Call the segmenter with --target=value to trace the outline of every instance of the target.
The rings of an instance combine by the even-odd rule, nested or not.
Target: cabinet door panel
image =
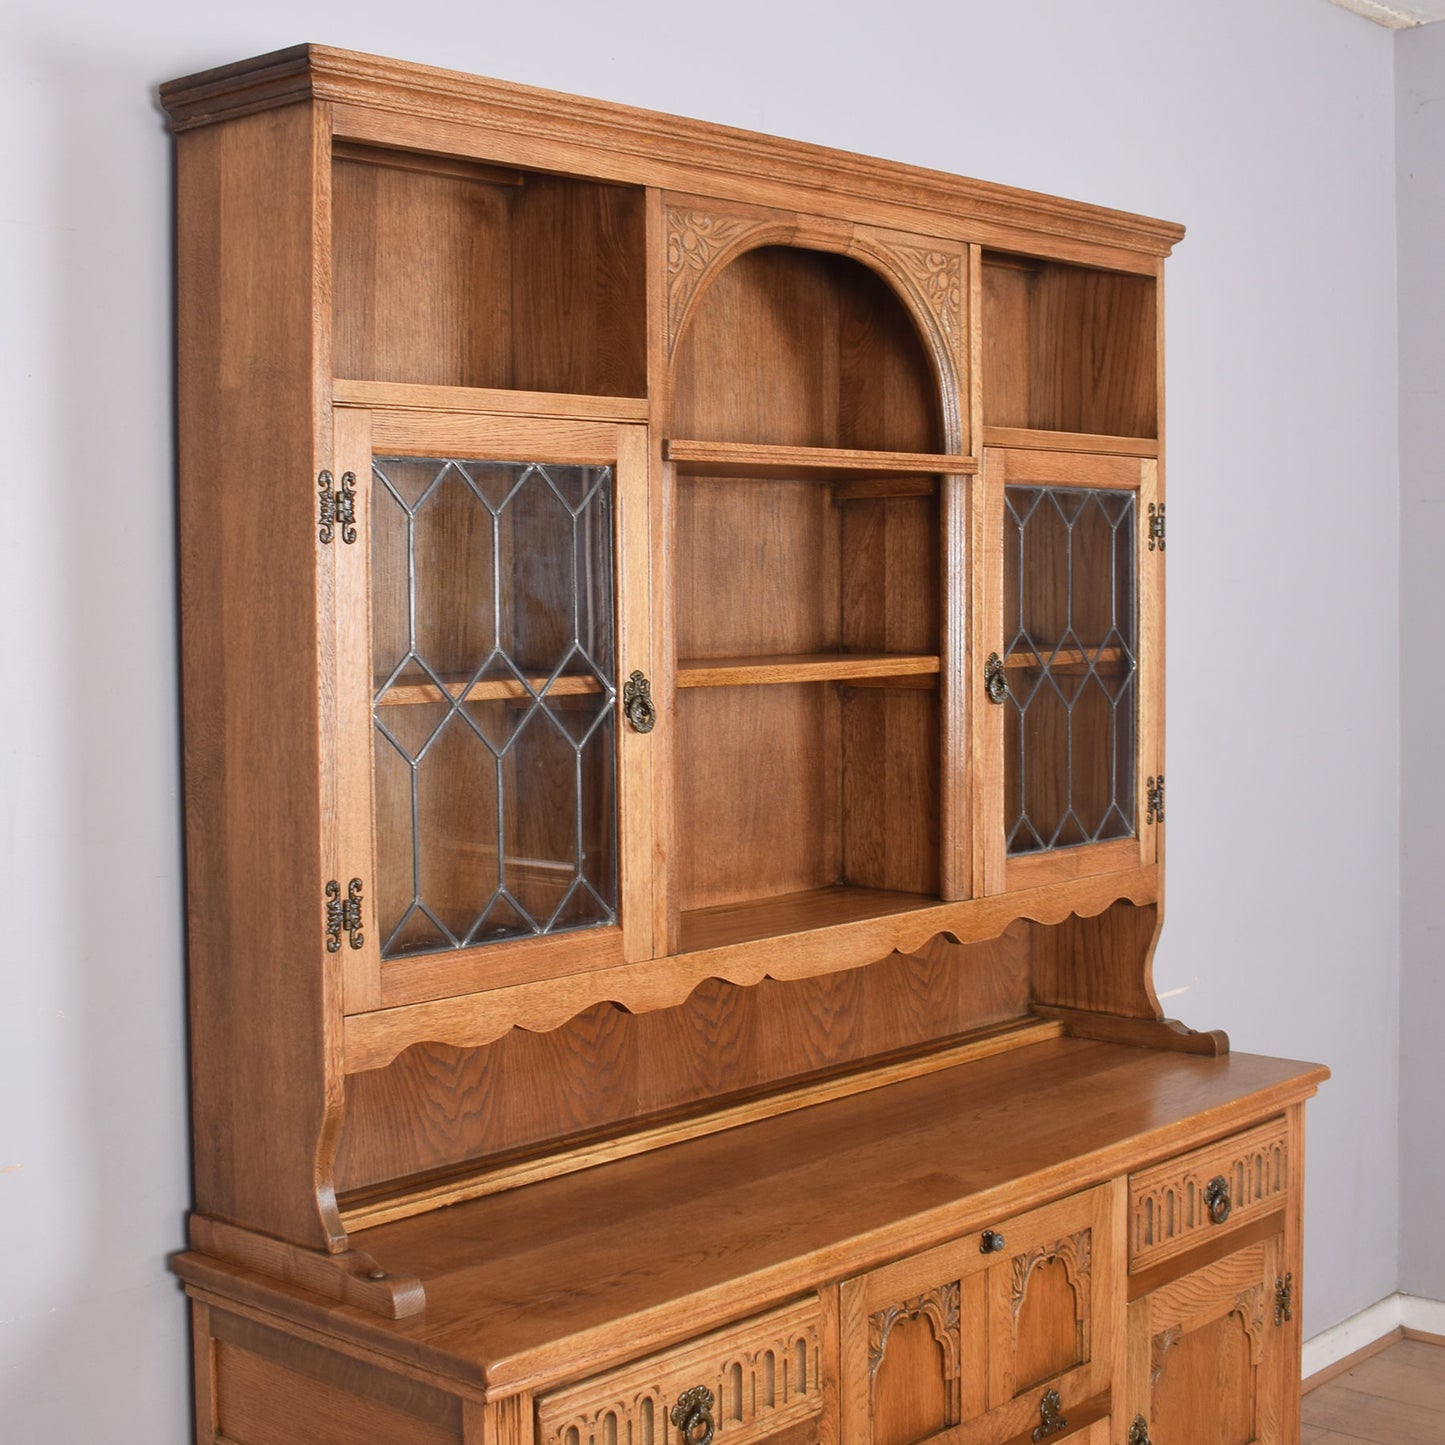
[[[937,1438],[961,1441],[1004,1439],[1039,1424],[1041,1400],[1048,1389],[1057,1391],[1067,1412],[1107,1390],[1118,1323],[1116,1245],[1120,1232],[1121,1188],[1111,1185],[1014,1217],[843,1284],[842,1396],[844,1445],[908,1445]]]
[[[990,448],[985,455],[982,489],[985,541],[999,559],[985,568],[984,614],[988,667],[986,705],[978,709],[978,754],[989,765],[977,816],[985,888],[995,893],[1154,862],[1156,810],[1151,811],[1150,786],[1157,774],[1158,686],[1156,610],[1162,567],[1150,520],[1157,512],[1157,462],[1134,457]]]
[[[1078,1399],[1107,1387],[1114,1329],[1112,1310],[1117,1264],[1113,1213],[1120,1193],[1112,1185],[1023,1216],[1003,1229],[1007,1243],[1002,1259],[989,1270],[989,1406],[993,1410],[1021,1398],[1036,1399],[1044,1386],[1066,1387]]]
[[[354,497],[359,546],[335,527],[347,578],[337,589],[337,616],[370,620],[364,648],[355,637],[337,665],[340,750],[353,777],[336,811],[349,846],[335,878],[363,877],[359,929],[344,921],[349,1010],[388,1006],[651,956],[651,741],[626,715],[628,672],[651,675],[647,558],[649,498],[643,429],[612,424],[342,410],[337,425],[338,468]],[[357,751],[370,763],[369,778],[358,774]]]
[[[1149,1423],[1150,1440],[1159,1445],[1186,1440],[1192,1445],[1281,1445],[1283,1421],[1282,1333],[1275,1319],[1274,1288],[1283,1254],[1281,1237],[1275,1236],[1192,1272],[1156,1290],[1130,1306],[1130,1397]]]

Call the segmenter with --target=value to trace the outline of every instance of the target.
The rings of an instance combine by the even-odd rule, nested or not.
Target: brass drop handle
[[[629,723],[635,731],[645,734],[653,730],[657,719],[656,709],[651,697],[650,682],[640,670],[634,670],[625,684],[623,694],[623,705],[625,714]]]
[[[1149,1434],[1147,1420],[1141,1415],[1137,1415],[1129,1431],[1127,1445],[1152,1445]]]
[[[711,1445],[714,1435],[714,1421],[711,1413],[715,1400],[713,1393],[706,1386],[698,1385],[683,1392],[672,1408],[670,1416],[672,1424],[679,1429],[685,1445]]]
[[[1229,1218],[1232,1208],[1228,1179],[1223,1176],[1216,1176],[1209,1181],[1205,1188],[1203,1201],[1207,1208],[1211,1222],[1215,1224],[1222,1224]]]
[[[984,675],[986,692],[991,704],[1003,705],[1009,690],[1003,662],[996,652],[991,652],[985,664]]]
[[[982,1232],[980,1240],[980,1253],[986,1254],[1000,1252],[1005,1248],[1005,1237],[1000,1233],[991,1229],[987,1229]]]

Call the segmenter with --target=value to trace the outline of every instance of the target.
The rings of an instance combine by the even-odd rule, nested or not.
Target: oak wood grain
[[[484,1168],[488,1159],[516,1170],[518,1182],[567,1165],[555,1157],[571,1140],[587,1164],[624,1151],[618,1132],[655,1133],[650,1147],[905,1075],[945,1066],[930,1050],[945,1040],[1008,1023],[996,1036],[955,1045],[976,1057],[1029,1036],[1021,1019],[1027,1007],[1027,958],[1019,928],[990,943],[963,946],[936,939],[921,955],[895,956],[850,973],[788,982],[766,980],[748,989],[710,979],[677,1008],[634,1014],[601,1004],[549,1033],[516,1032],[474,1051],[425,1044],[408,1050],[388,1068],[355,1075],[348,1081],[346,1122],[338,1162],[338,1184],[348,1194],[467,1163]],[[866,1070],[875,1061],[884,1075],[871,1083]],[[797,1097],[774,1097],[786,1085]]]
[[[323,944],[327,787],[322,775],[336,731],[327,682],[332,662],[319,614],[330,605],[332,552],[318,547],[315,478],[330,461],[330,428],[318,427],[317,398],[329,392],[329,360],[315,320],[327,305],[329,265],[323,228],[330,172],[318,119],[308,108],[271,111],[181,138],[178,148],[179,509],[185,750],[195,1195],[199,1210],[249,1222],[284,1239],[327,1250],[343,1242],[329,1184],[339,1109],[339,970]],[[256,474],[287,478],[275,497],[257,498]]]
[[[316,45],[302,45],[168,82],[160,92],[174,129],[208,125],[238,114],[312,98],[333,103],[338,135],[369,143],[588,173],[679,190],[794,208],[805,195],[811,210],[889,226],[1065,255],[1143,269],[1180,239],[1183,227],[1097,207],[807,145],[597,101]]]
[[[389,1324],[341,1307],[320,1310],[328,1329],[376,1348],[508,1391],[571,1372],[589,1372],[688,1337],[703,1319],[737,1318],[791,1297],[800,1279],[844,1278],[1178,1151],[1206,1128],[1227,1134],[1310,1094],[1325,1075],[1321,1068],[1238,1054],[1207,1060],[1063,1038],[609,1165],[368,1231],[367,1246],[382,1268],[416,1273],[428,1293],[425,1316]],[[187,1254],[175,1266],[191,1283],[235,1289],[246,1274]],[[272,1310],[316,1319],[317,1301],[295,1290],[258,1285]]]

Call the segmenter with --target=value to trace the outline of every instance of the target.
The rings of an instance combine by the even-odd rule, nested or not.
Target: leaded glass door
[[[372,860],[362,890],[364,924],[358,958],[346,958],[349,1009],[384,1007],[645,958],[651,954],[650,874],[628,860],[650,854],[650,770],[658,737],[626,720],[629,677],[651,680],[647,545],[649,525],[645,435],[638,426],[381,410],[341,412],[338,422],[338,473],[354,497],[356,545],[338,529],[337,611],[341,637],[337,689],[352,785],[341,802],[348,833]],[[371,801],[365,816],[351,806],[358,796]]]
[[[1155,518],[1161,518],[1153,459],[1067,452],[990,449],[984,459],[985,534],[998,551],[985,604],[985,655],[980,661],[979,729],[992,774],[982,812],[981,839],[985,891],[1002,892],[1152,863],[1161,817],[1156,649],[1163,560]]]

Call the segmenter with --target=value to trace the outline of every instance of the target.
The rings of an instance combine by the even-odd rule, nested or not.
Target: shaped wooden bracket
[[[416,1277],[389,1273],[369,1254],[352,1248],[333,1255],[325,1254],[202,1215],[190,1215],[189,1234],[192,1249],[216,1259],[280,1279],[305,1290],[395,1320],[423,1313],[426,1303],[424,1286]]]

